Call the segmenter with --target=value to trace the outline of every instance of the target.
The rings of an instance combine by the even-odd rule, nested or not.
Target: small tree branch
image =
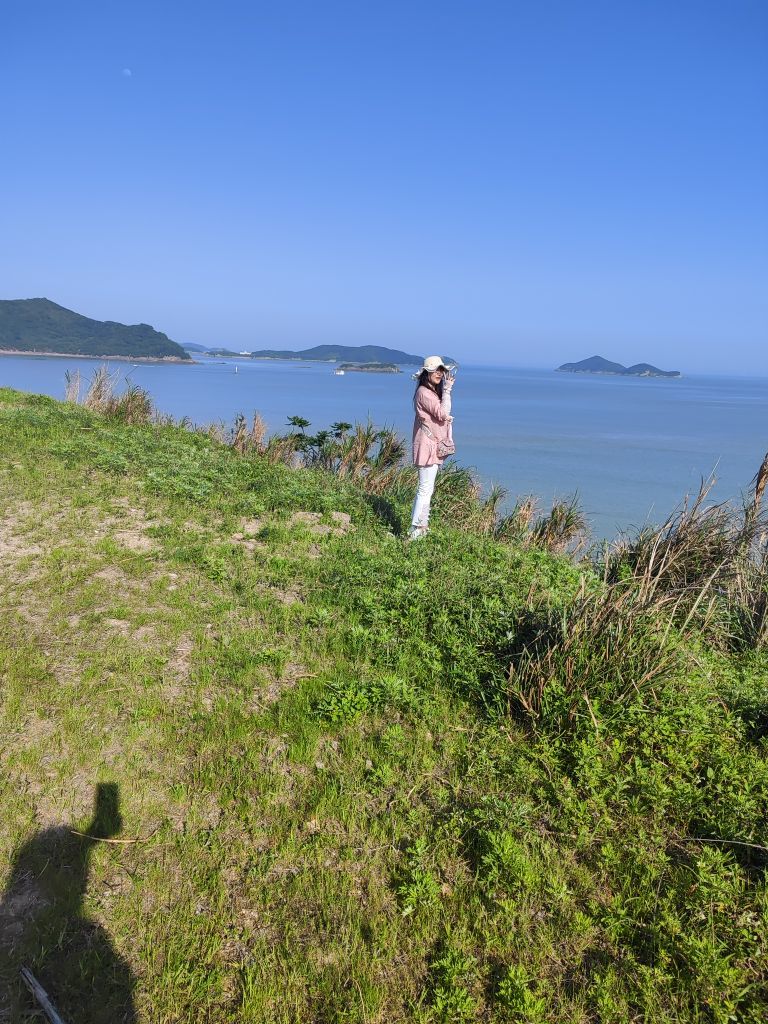
[[[728,839],[695,837],[678,837],[678,842],[688,842],[707,843],[727,845],[735,845],[761,851],[768,854],[768,847],[757,844]]]
[[[51,1024],[65,1024],[51,1002],[46,992],[28,968],[22,967],[20,972],[24,983],[40,1006]]]

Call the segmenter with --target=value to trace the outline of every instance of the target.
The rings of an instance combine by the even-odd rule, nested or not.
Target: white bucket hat
[[[425,370],[429,372],[434,372],[439,369],[448,370],[447,366],[444,362],[441,356],[436,355],[432,355],[425,358],[422,366],[420,372]]]

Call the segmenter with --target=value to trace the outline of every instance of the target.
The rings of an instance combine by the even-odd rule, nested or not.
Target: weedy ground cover
[[[127,409],[91,409],[0,389],[0,752],[1,1018],[35,1020],[17,967],[31,965],[65,1017],[74,1021],[231,1022],[446,1022],[763,1021],[766,1015],[768,792],[766,669],[759,563],[736,575],[730,569],[746,546],[711,540],[684,548],[672,529],[665,563],[660,541],[643,539],[593,566],[553,554],[527,534],[535,516],[528,502],[502,522],[458,474],[448,475],[433,535],[409,547],[397,536],[411,494],[384,451],[385,486],[365,487],[358,473],[336,473],[338,451],[323,437],[313,466],[292,468],[293,442],[276,454],[256,428],[222,436],[155,421],[138,395]],[[578,524],[564,510],[550,547],[566,547]]]

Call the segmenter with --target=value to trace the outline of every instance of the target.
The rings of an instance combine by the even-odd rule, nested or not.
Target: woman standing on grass
[[[418,467],[419,483],[412,511],[409,539],[416,539],[424,536],[428,529],[430,506],[437,473],[445,458],[453,450],[452,437],[451,394],[454,380],[440,356],[430,356],[425,359],[418,376],[414,400],[415,417],[413,433],[413,462]]]

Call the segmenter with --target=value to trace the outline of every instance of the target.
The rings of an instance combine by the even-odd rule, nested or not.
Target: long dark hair
[[[419,387],[424,386],[431,390],[434,393],[442,400],[443,388],[443,381],[441,381],[439,385],[435,385],[429,380],[430,372],[426,369],[422,369],[417,380],[414,396],[414,400]]]

